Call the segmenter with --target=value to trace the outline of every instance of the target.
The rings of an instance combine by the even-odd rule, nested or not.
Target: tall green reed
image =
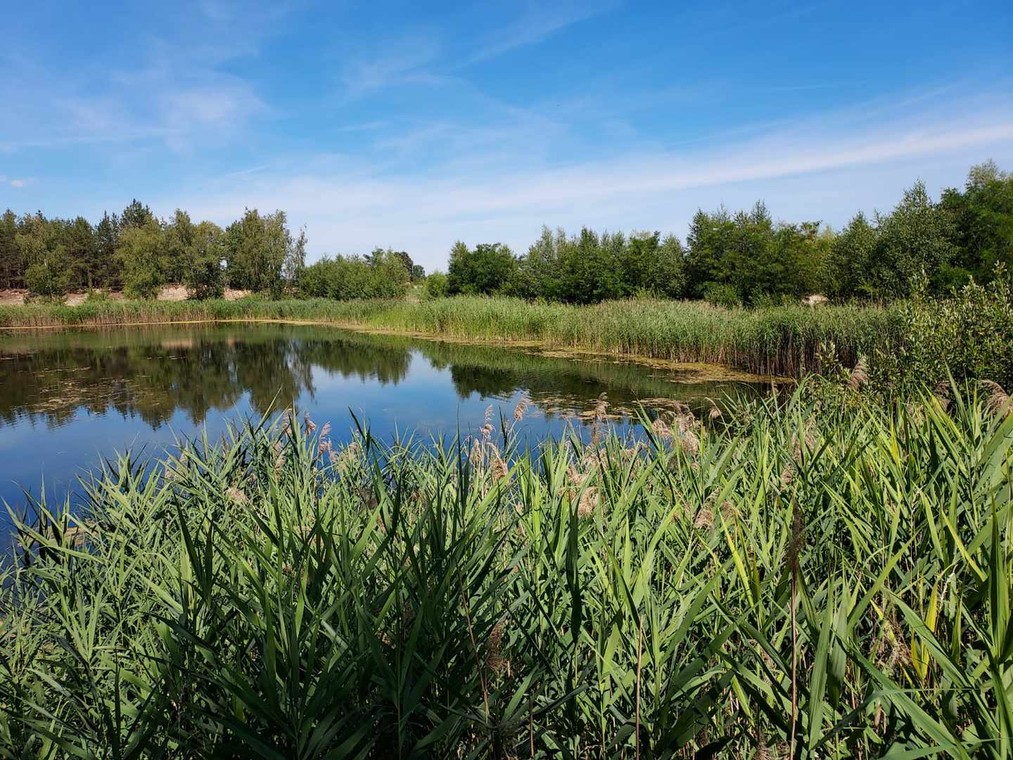
[[[723,364],[759,374],[796,377],[822,369],[821,351],[832,345],[836,361],[850,367],[877,348],[888,354],[901,338],[897,314],[877,307],[834,306],[817,309],[802,307],[776,307],[752,310],[719,308],[701,302],[651,301],[617,301],[588,306],[536,303],[510,298],[457,297],[424,301],[291,301],[121,302],[87,303],[75,307],[46,305],[0,307],[0,327],[88,326],[97,327],[154,322],[259,320],[319,321],[379,330],[448,338],[493,341],[535,342],[544,347],[647,357],[675,361]]]
[[[1013,416],[970,389],[953,388],[946,403],[929,392],[886,408],[849,391],[832,397],[804,386],[787,397],[731,405],[714,428],[684,411],[645,421],[640,438],[618,438],[606,428],[603,399],[591,432],[521,452],[506,421],[459,442],[377,441],[363,425],[346,447],[333,444],[328,429],[290,416],[272,427],[235,430],[224,441],[199,440],[151,469],[124,459],[89,483],[87,504],[74,513],[37,503],[32,518],[18,521],[22,551],[7,572],[0,602],[0,757],[573,757],[1012,757],[1013,627],[1010,623]]]

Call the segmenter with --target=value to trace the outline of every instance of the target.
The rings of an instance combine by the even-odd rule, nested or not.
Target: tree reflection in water
[[[0,420],[9,425],[24,419],[59,428],[80,411],[140,418],[155,429],[181,410],[197,426],[213,411],[229,411],[246,395],[253,410],[262,415],[315,396],[314,370],[384,386],[401,384],[408,376],[415,356],[436,370],[447,371],[458,396],[508,397],[522,389],[547,416],[590,410],[600,393],[607,392],[614,408],[628,411],[637,399],[675,398],[700,408],[730,392],[757,392],[758,388],[740,383],[714,382],[673,383],[674,373],[600,359],[577,361],[496,348],[352,333],[326,327],[282,325],[231,325],[139,328],[8,335],[0,338]]]

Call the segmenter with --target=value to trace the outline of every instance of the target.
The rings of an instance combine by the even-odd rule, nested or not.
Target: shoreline
[[[633,299],[580,306],[497,297],[456,296],[451,298],[420,301],[394,300],[331,301],[327,300],[145,302],[141,301],[95,302],[72,307],[47,303],[0,308],[0,335],[41,330],[127,328],[163,325],[266,323],[319,325],[374,334],[385,334],[490,346],[510,346],[521,350],[562,351],[569,356],[591,355],[616,358],[667,369],[693,364],[720,365],[762,381],[801,377],[824,368],[828,359],[850,369],[861,355],[890,346],[898,337],[895,311],[875,306],[833,306],[813,308],[791,305],[749,309],[719,307],[696,301],[644,300]]]
[[[650,369],[690,373],[686,378],[669,378],[676,383],[692,383],[704,380],[789,385],[798,381],[790,377],[752,373],[724,364],[700,361],[683,362],[634,353],[608,352],[578,346],[564,347],[544,340],[457,336],[375,327],[359,323],[317,320],[279,319],[250,317],[246,318],[204,319],[69,325],[65,324],[0,327],[0,336],[41,331],[54,332],[77,330],[97,331],[152,327],[277,324],[282,325],[327,327],[367,335],[401,337],[432,342],[487,347],[505,347],[511,350],[536,356],[581,361],[605,360],[618,364],[630,364]]]

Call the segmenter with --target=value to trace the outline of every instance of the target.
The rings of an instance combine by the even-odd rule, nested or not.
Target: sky
[[[310,261],[324,254],[364,253],[377,246],[406,250],[429,270],[444,267],[452,242],[504,242],[522,254],[543,227],[671,231],[683,238],[696,209],[743,208],[763,199],[777,220],[818,220],[839,228],[856,212],[889,211],[906,187],[921,178],[932,193],[963,183],[968,167],[989,158],[1013,171],[1013,3],[1008,0],[858,0],[735,2],[592,0],[452,2],[346,2],[197,0],[88,4],[70,0],[6,4],[0,60],[0,208],[97,219],[138,198],[163,217],[180,208],[224,225],[249,208],[286,210],[292,228],[306,228]]]

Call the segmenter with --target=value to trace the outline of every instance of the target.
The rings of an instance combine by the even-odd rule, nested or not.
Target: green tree
[[[1000,170],[993,161],[971,167],[963,192],[952,188],[944,191],[939,205],[947,217],[951,226],[954,251],[952,266],[944,278],[959,284],[973,276],[976,281],[986,283],[993,279],[999,265],[1003,265],[1007,271],[1013,271],[1013,175]]]
[[[339,256],[332,258],[326,257],[301,269],[297,279],[298,292],[305,297],[327,298],[341,300],[379,298],[404,298],[409,285],[409,275],[402,260],[393,253],[378,249],[368,256]]]
[[[515,295],[529,299],[542,298],[550,300],[560,299],[560,272],[559,267],[560,251],[566,243],[566,236],[563,229],[551,230],[544,225],[540,236],[529,248],[527,254],[518,261],[514,278],[511,284],[511,292]]]
[[[96,270],[94,275],[96,284],[102,287],[111,288],[119,287],[122,283],[122,273],[119,260],[115,253],[119,242],[119,218],[114,214],[110,216],[107,211],[95,229]]]
[[[876,246],[877,230],[860,211],[839,234],[833,237],[829,247],[826,265],[823,289],[828,296],[838,299],[868,298],[877,295],[876,287],[869,276],[873,267],[872,259]]]
[[[163,242],[162,248],[158,254],[162,260],[160,266],[168,283],[181,283],[188,276],[187,270],[194,256],[195,236],[195,226],[187,212],[177,208],[172,218],[164,227]]]
[[[63,241],[65,252],[71,268],[70,281],[73,287],[91,289],[96,286],[100,264],[98,256],[98,249],[94,230],[87,220],[80,216],[63,227]]]
[[[424,288],[425,295],[429,298],[441,298],[447,296],[448,290],[447,275],[438,271],[434,271],[425,277]]]
[[[904,193],[903,198],[891,214],[878,220],[878,233],[871,265],[871,279],[877,294],[885,298],[902,298],[910,295],[919,280],[926,276],[939,289],[944,286],[939,280],[940,273],[950,265],[954,251],[949,217],[932,202],[922,182],[918,182]]]
[[[202,300],[223,297],[225,288],[225,273],[223,267],[225,252],[224,234],[220,227],[209,221],[200,222],[194,229],[189,246],[185,252],[185,266],[182,281],[187,288],[189,299]]]
[[[17,218],[15,213],[8,209],[0,218],[0,287],[7,288],[15,288],[23,283],[23,270],[20,253],[17,242]]]
[[[727,283],[730,279],[725,259],[727,252],[731,249],[736,232],[736,224],[725,209],[721,208],[715,214],[709,214],[699,209],[693,218],[687,240],[688,249],[685,258],[686,294],[692,297],[703,298],[705,293],[712,284]]]
[[[141,226],[128,226],[121,230],[119,237],[119,245],[116,254],[121,263],[124,281],[124,291],[131,297],[148,299],[156,297],[160,289],[167,281],[163,265],[164,261],[162,254],[164,243],[164,235],[162,227],[156,219],[152,218]]]
[[[225,232],[228,266],[227,277],[230,287],[268,293],[275,297],[280,295],[284,286],[282,274],[287,262],[295,255],[297,246],[286,226],[286,215],[282,210],[262,216],[256,209],[247,209],[242,219],[229,226]]]
[[[24,216],[19,222],[15,238],[23,267],[25,284],[31,293],[48,298],[55,298],[66,293],[71,283],[71,265],[65,249],[63,224],[58,220],[47,220],[40,214]]]
[[[137,199],[133,199],[131,203],[124,209],[119,218],[119,225],[121,229],[132,228],[139,228],[148,225],[151,221],[155,221],[155,217],[150,208],[146,205],[140,203]]]
[[[448,293],[453,294],[491,294],[503,291],[512,280],[517,264],[512,252],[508,246],[498,243],[477,245],[475,249],[469,249],[463,242],[457,242],[452,249],[448,269]]]
[[[295,283],[299,270],[305,266],[306,248],[308,243],[305,228],[300,228],[299,234],[290,244],[282,268],[282,277],[285,283],[290,285]]]
[[[626,242],[626,248],[623,265],[626,290],[629,295],[643,292],[659,296],[674,298],[680,297],[683,293],[685,283],[684,274],[684,251],[678,238],[673,235],[669,235],[662,239],[659,232],[641,232],[630,235]]]
[[[622,264],[626,242],[623,233],[597,233],[585,226],[578,235],[565,241],[559,249],[559,267],[560,271],[559,298],[569,303],[589,303],[618,298],[628,294],[625,288]]]

